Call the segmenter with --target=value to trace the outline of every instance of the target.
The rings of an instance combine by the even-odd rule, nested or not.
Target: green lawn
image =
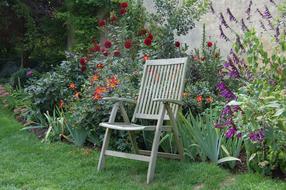
[[[152,184],[146,186],[146,180],[147,164],[142,162],[126,160],[117,158],[107,158],[107,169],[100,173],[97,173],[96,169],[99,153],[93,150],[82,148],[77,148],[71,145],[59,143],[51,144],[43,144],[33,135],[23,131],[18,131],[21,127],[7,111],[0,110],[0,189],[9,189],[13,190],[20,189],[74,189],[157,189],[205,189],[209,190],[214,189],[255,189],[259,190],[278,189],[286,189],[286,183],[276,181],[254,174],[232,175],[227,171],[217,166],[206,163],[184,163],[177,161],[163,160],[159,160],[157,165],[155,179]]]

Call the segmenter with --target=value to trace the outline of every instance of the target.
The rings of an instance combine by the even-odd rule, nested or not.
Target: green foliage
[[[213,124],[214,124],[218,117],[219,112],[211,109],[202,115],[195,117],[190,113],[186,118],[181,114],[179,118],[179,124],[181,132],[183,135],[183,143],[186,148],[185,149],[186,155],[191,157],[191,159],[195,159],[198,156],[204,161],[206,157],[211,161],[215,163],[221,163],[231,161],[235,161],[233,160],[239,161],[239,159],[231,156],[227,154],[227,157],[220,158],[221,144],[223,136],[218,129],[214,128]],[[198,147],[198,155],[193,154],[191,147]]]
[[[248,143],[247,149],[249,162],[249,167],[264,174],[271,174],[271,172],[277,168],[280,168],[285,174],[285,160],[284,155],[286,151],[285,147],[286,131],[286,103],[285,92],[286,70],[285,63],[286,59],[284,46],[285,42],[285,36],[281,35],[281,41],[277,45],[273,44],[273,52],[266,51],[264,46],[260,39],[257,37],[256,32],[253,30],[245,34],[243,41],[244,50],[243,51],[237,47],[237,52],[240,53],[244,52],[247,62],[247,70],[241,70],[242,79],[240,79],[243,86],[239,88],[237,93],[238,99],[229,103],[229,105],[239,105],[243,112],[244,113],[237,113],[235,119],[236,125],[241,126],[240,129],[245,135],[246,139],[252,140],[254,144]],[[251,135],[257,130],[262,130],[264,139],[257,140],[251,139]],[[250,78],[243,78],[248,71],[252,72]]]
[[[186,104],[188,109],[194,114],[202,113],[205,109],[209,108],[213,104],[219,104],[220,99],[217,97],[216,86],[220,79],[219,72],[221,68],[222,62],[220,52],[213,41],[206,41],[206,34],[204,29],[203,31],[201,49],[195,49],[191,54],[191,59],[189,65],[190,65],[189,72],[187,72],[187,79],[184,96],[184,100]]]

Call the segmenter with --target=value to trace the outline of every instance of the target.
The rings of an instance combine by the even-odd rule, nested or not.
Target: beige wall
[[[231,47],[231,43],[221,39],[220,37],[219,26],[220,20],[210,12],[209,12],[202,16],[200,21],[196,24],[196,28],[190,31],[188,35],[178,37],[179,41],[189,44],[191,49],[200,47],[201,38],[202,34],[203,23],[207,24],[206,25],[207,36],[208,36],[213,40],[211,41],[216,41],[217,46],[220,47],[224,56],[227,55]],[[228,23],[230,23],[228,17],[226,13],[226,9],[229,8],[237,19],[240,20],[247,17],[245,11],[247,10],[250,0],[213,0],[213,6],[217,13],[217,15],[221,12],[223,12]],[[256,13],[256,9],[264,10],[264,5],[267,5],[269,7],[270,11],[273,15],[277,14],[276,8],[271,4],[269,0],[253,0],[252,12],[252,16],[250,21],[246,21],[246,25],[251,28],[251,26],[257,28],[260,34],[262,30],[260,26],[259,20],[261,20],[261,17],[257,11]],[[154,5],[153,0],[144,0],[144,4],[149,11],[154,11]],[[269,31],[268,34],[263,35],[263,38],[266,44],[269,44],[269,37],[268,39],[269,34],[273,35],[275,31]],[[241,29],[235,24],[231,24],[231,27],[237,31],[241,32]],[[232,39],[235,37],[226,29],[224,29],[225,33]],[[280,2],[284,0],[275,0],[275,2]],[[267,24],[265,23],[266,27],[269,28]],[[268,49],[272,47],[268,45]]]

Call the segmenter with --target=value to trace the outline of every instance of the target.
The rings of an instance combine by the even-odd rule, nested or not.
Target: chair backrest
[[[174,58],[172,59],[165,59],[151,60],[147,60],[145,64],[138,98],[137,103],[133,117],[131,121],[135,123],[136,119],[149,119],[154,120],[158,119],[161,102],[154,102],[151,100],[158,98],[168,99],[181,100],[184,88],[184,84],[185,76],[187,65],[187,58]],[[178,105],[171,105],[172,110],[176,114],[178,109]],[[167,113],[163,120],[169,120]]]

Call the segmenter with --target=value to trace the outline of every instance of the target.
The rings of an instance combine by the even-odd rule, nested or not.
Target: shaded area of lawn
[[[93,150],[82,148],[77,148],[71,145],[59,143],[49,144],[43,144],[33,135],[23,131],[18,131],[22,126],[15,121],[9,112],[0,110],[0,189],[82,189],[197,189],[233,189],[237,190],[252,189],[262,190],[275,189],[286,189],[286,183],[280,181],[276,181],[254,174],[233,175],[215,165],[204,163],[184,163],[176,161],[164,160],[159,160],[156,170],[155,181],[150,185],[146,185],[146,180],[147,164],[142,162],[134,161],[116,158],[107,158],[107,167],[102,173],[97,173],[96,169],[99,153]]]

